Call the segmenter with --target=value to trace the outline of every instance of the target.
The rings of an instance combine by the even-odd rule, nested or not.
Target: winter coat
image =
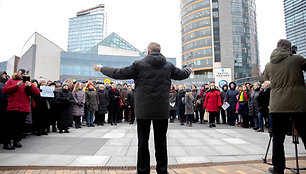
[[[196,89],[194,90],[192,90],[192,95],[195,101],[194,102],[194,111],[196,112],[199,104],[196,104],[196,102],[198,94],[198,90]]]
[[[120,95],[118,89],[115,89],[115,91],[112,89],[110,89],[109,92],[109,99],[110,97],[109,107],[111,111],[119,111],[120,108],[119,103]]]
[[[226,98],[226,94],[228,90],[228,87],[227,89],[227,90],[224,90],[224,86],[226,86],[227,88],[227,85],[225,85],[222,87],[222,91],[220,97],[221,95],[221,102],[223,103],[224,102]]]
[[[178,114],[184,115],[185,111],[185,105],[182,100],[183,97],[185,97],[185,93],[186,94],[184,90],[179,90],[176,96],[177,111],[177,115]]]
[[[98,109],[99,99],[96,91],[94,90],[92,90],[88,89],[87,91],[86,89],[85,96],[85,100],[86,108],[87,112],[93,112],[98,111]]]
[[[187,95],[186,94],[184,98],[185,110],[185,115],[193,115],[194,113],[194,104],[195,98],[191,95],[192,96]]]
[[[97,93],[98,95],[99,102],[98,109],[99,114],[106,114],[107,112],[107,106],[106,108],[107,104],[107,94],[105,90],[101,90],[99,89]]]
[[[221,109],[219,109],[222,105],[221,98],[220,94],[222,94],[217,90],[208,90],[206,93],[205,99],[204,106],[205,107],[207,111],[212,112],[217,112]]]
[[[227,109],[229,115],[231,116],[235,114],[236,112],[237,99],[236,97],[239,93],[235,88],[236,88],[236,84],[233,82],[232,81],[229,85],[229,88],[231,89],[228,90],[226,94],[225,101],[229,103],[230,106]],[[233,88],[230,87],[232,83],[235,85],[234,88]]]
[[[32,87],[26,87],[25,84],[21,85],[18,88],[17,83],[21,80],[15,79],[9,79],[6,83],[2,90],[2,93],[8,95],[8,102],[7,111],[14,111],[25,112],[29,113],[30,111],[30,101],[29,96],[32,95],[38,95],[40,94],[40,90],[36,87],[32,85],[30,86]]]
[[[270,58],[270,62],[266,66],[264,71],[264,75],[265,79],[271,81],[270,106],[270,113],[297,113],[306,112],[306,91],[303,73],[303,70],[306,71],[306,59],[299,55],[292,55],[290,51],[288,50],[277,48],[273,52]]]
[[[120,98],[125,106],[126,104],[127,106],[127,101],[128,91],[129,93],[128,89],[124,89],[124,87],[120,92]]]
[[[270,87],[268,88],[266,88],[260,92],[258,100],[259,100],[259,112],[263,114],[268,114],[269,112],[269,107],[268,109],[270,98]]]
[[[63,130],[67,129],[68,127],[72,125],[72,109],[71,105],[74,101],[74,99],[71,92],[68,90],[62,89],[62,90],[58,92],[56,97],[57,101],[58,111],[59,115],[57,123],[58,127],[58,129]]]
[[[140,60],[135,61],[132,65],[122,68],[102,67],[101,72],[105,75],[115,79],[134,79],[135,85],[135,114],[137,119],[168,119],[170,115],[169,96],[170,91],[171,79],[176,80],[182,80],[188,78],[191,72],[191,68],[180,69],[175,67],[172,63],[168,62],[164,56],[160,53],[156,52],[152,52],[151,54]]]
[[[108,106],[110,101],[109,94],[109,92],[111,88],[109,87],[105,87],[105,90],[104,88],[106,95],[106,106]]]
[[[197,97],[196,103],[197,105],[197,110],[200,112],[204,112],[205,110],[203,104],[204,106],[205,93],[205,89],[201,90],[200,91],[200,92],[198,96]]]
[[[261,90],[259,89],[255,89],[257,90],[253,90],[253,92],[252,92],[248,101],[249,112],[249,116],[257,117],[259,112],[259,97]]]
[[[85,94],[83,90],[82,89],[75,92],[72,92],[72,95],[74,99],[74,102],[72,104],[72,115],[75,116],[83,116],[84,114],[85,97]]]
[[[128,106],[131,106],[133,109],[135,106],[135,94],[134,90],[130,90],[132,91],[129,91],[127,100],[128,102]]]
[[[238,114],[241,115],[249,115],[249,104],[248,104],[250,96],[250,92],[247,92],[247,96],[248,100],[244,101],[239,101],[240,96],[244,93],[242,91],[238,96],[239,107],[238,108]]]
[[[170,104],[170,110],[174,110],[175,111],[177,109],[176,104],[176,92],[174,91],[170,91],[169,98],[169,104],[174,103],[174,104],[173,108]]]
[[[4,78],[3,80],[0,76],[0,113],[6,112],[8,103],[8,95],[2,93],[2,90],[5,85],[6,81]],[[1,72],[0,74],[1,76]]]

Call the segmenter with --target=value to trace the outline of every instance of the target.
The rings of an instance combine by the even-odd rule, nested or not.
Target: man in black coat
[[[134,89],[135,91],[135,86],[136,85],[132,84],[132,89],[128,92],[127,103],[129,109],[130,107],[131,113],[130,123],[128,124],[133,124],[135,120],[135,114],[134,110],[135,104],[135,94]]]
[[[8,102],[8,95],[2,93],[2,90],[4,86],[8,79],[7,77],[7,73],[4,71],[0,71],[0,120],[4,121],[3,122],[3,123],[7,123],[6,120],[6,113]],[[3,142],[3,136],[5,132],[6,128],[6,124],[2,124],[4,125],[0,127],[0,143]]]
[[[150,43],[148,47],[148,55],[144,58],[135,62],[131,65],[127,67],[121,68],[103,67],[99,65],[94,66],[95,71],[100,71],[105,75],[115,79],[133,79],[135,83],[135,112],[137,120],[138,144],[138,151],[137,174],[150,174],[150,155],[148,145],[151,121],[153,121],[154,137],[156,153],[155,152],[157,164],[156,167],[157,174],[167,174],[167,141],[166,134],[168,126],[168,121],[170,114],[169,98],[171,79],[178,80],[182,80],[188,78],[192,70],[190,68],[180,69],[175,67],[172,63],[168,62],[164,56],[160,52],[160,45],[156,43]]]

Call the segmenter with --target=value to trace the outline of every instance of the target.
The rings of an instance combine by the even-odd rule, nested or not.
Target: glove
[[[188,107],[188,109],[191,109],[191,107]]]

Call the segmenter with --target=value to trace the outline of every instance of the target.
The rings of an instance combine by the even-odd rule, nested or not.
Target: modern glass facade
[[[244,78],[246,77],[255,76],[258,71],[259,74],[259,67],[258,44],[257,35],[256,12],[256,7],[255,0],[231,0],[232,25],[233,50],[234,62],[234,75],[235,79]]]
[[[5,62],[0,62],[0,70],[3,71],[7,71],[7,61],[3,61]]]
[[[211,9],[211,5],[210,0],[181,0],[181,20],[182,46],[182,63],[183,67],[187,66],[193,68],[195,76],[202,76],[211,77],[213,72],[213,47],[212,30]]]
[[[105,28],[104,23],[105,18],[104,5],[99,5],[99,6],[89,9],[78,12],[77,11],[77,16],[69,19],[69,23],[68,44],[68,52],[80,52],[84,53],[90,49],[98,43],[104,38],[104,32]]]
[[[213,75],[214,63],[219,63],[218,66],[232,68],[234,78],[237,79],[252,76],[255,72],[259,72],[259,65],[258,46],[257,35],[256,12],[255,0],[233,0],[229,1],[211,0],[181,0],[182,52],[182,62],[183,66],[191,66],[195,72],[195,76],[200,76],[204,78],[209,78]],[[232,32],[227,35],[223,35],[223,39],[221,36],[221,32],[225,33],[230,30],[220,27],[220,21],[223,21],[223,26],[231,26]],[[232,55],[225,60],[221,55],[228,55]],[[230,47],[230,49],[221,47],[223,41],[223,46]],[[228,15],[224,15],[227,11],[229,11]],[[234,63],[229,64],[229,61]]]
[[[287,39],[291,41],[293,45],[297,46],[298,50],[297,53],[303,56],[304,57],[306,57],[306,32],[305,34],[306,28],[306,4],[305,0],[284,0],[284,10],[285,14],[286,30]]]
[[[99,79],[104,79],[107,77],[102,74],[98,72],[93,71],[92,67],[96,64],[100,64],[104,66],[119,67],[117,68],[128,66],[132,64],[135,60],[139,60],[143,58],[143,57],[121,56],[103,55],[83,53],[66,52],[62,52],[61,56],[60,77],[61,80],[70,79],[74,78],[78,80]],[[176,59],[174,58],[167,58],[167,60],[175,65],[176,63]]]

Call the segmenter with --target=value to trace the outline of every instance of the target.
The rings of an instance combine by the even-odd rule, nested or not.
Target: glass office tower
[[[298,50],[297,53],[303,56],[304,57],[306,57],[306,32],[305,34],[306,28],[306,4],[305,0],[284,0],[284,10],[285,14],[286,30],[287,39],[291,41],[293,45],[297,46]]]
[[[232,80],[236,79],[248,77],[256,75],[259,71],[258,41],[257,37],[256,10],[255,0],[230,0],[226,1],[214,0],[181,0],[182,52],[182,65],[192,67],[195,72],[195,77],[206,78],[212,78],[214,68],[231,68],[232,72]]]
[[[104,5],[98,5],[98,6],[78,12],[77,13],[76,17],[70,18],[69,21],[68,47],[68,52],[79,52],[84,53],[90,49],[98,43],[103,40],[104,36],[105,26],[105,12]]]

